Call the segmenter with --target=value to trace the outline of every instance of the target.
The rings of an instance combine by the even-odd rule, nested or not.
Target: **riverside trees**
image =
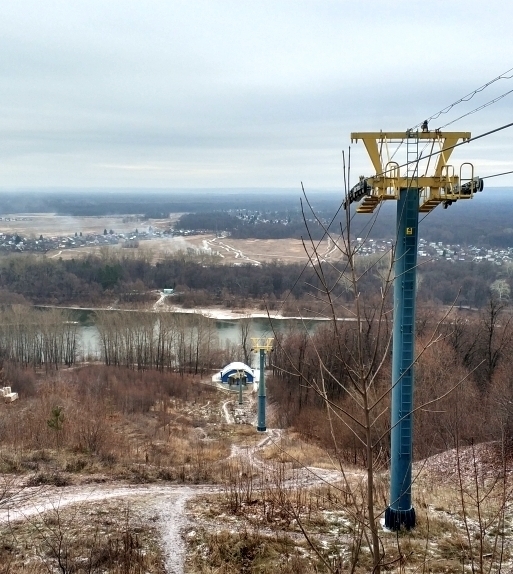
[[[100,311],[95,315],[100,347],[100,359],[108,366],[118,366],[140,370],[179,371],[182,375],[186,372],[201,375],[219,367],[224,361],[223,351],[220,347],[214,323],[203,315],[120,311]],[[80,326],[69,311],[60,309],[36,309],[19,304],[0,310],[0,359],[22,367],[58,369],[62,366],[72,366],[85,356],[86,350],[81,348]],[[238,358],[242,359],[243,353],[241,349]]]
[[[26,367],[33,367],[58,368],[62,365],[71,366],[76,362],[79,347],[78,324],[73,321],[69,312],[59,309],[39,310],[19,305],[15,305],[0,311],[0,356],[9,362]]]
[[[141,370],[155,369],[161,371],[173,369],[179,371],[182,375],[187,372],[201,375],[219,365],[221,361],[218,340],[213,322],[199,314],[179,314],[165,313],[100,311],[96,314],[101,350],[101,356],[106,365],[119,366]]]

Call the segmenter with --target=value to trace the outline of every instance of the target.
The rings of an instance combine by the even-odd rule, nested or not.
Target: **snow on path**
[[[333,245],[331,245],[331,240],[332,239],[328,238],[328,244],[327,249],[324,255],[324,259],[326,260],[339,250],[339,248],[336,241],[333,241]]]
[[[187,500],[200,493],[210,493],[217,492],[218,488],[211,486],[181,486],[176,485],[164,486],[155,485],[141,486],[131,486],[93,485],[86,486],[26,488],[21,491],[0,508],[0,523],[24,520],[51,510],[58,510],[70,505],[95,502],[109,499],[124,498],[147,502],[147,508],[157,513],[158,523],[165,560],[166,572],[170,574],[184,574],[185,546],[181,535],[187,523],[185,508]]]
[[[157,524],[160,532],[167,574],[183,574],[186,546],[181,534],[187,525],[186,504],[189,499],[199,494],[208,494],[221,491],[219,487],[208,485],[187,486],[183,485],[112,485],[102,484],[64,487],[26,487],[0,505],[0,523],[14,522],[40,515],[48,511],[61,509],[67,506],[118,498],[130,499],[144,503],[146,508],[158,516]],[[271,475],[273,466],[255,454],[270,443],[277,443],[280,439],[283,431],[279,429],[268,429],[257,444],[251,447],[240,447],[233,444],[230,458],[237,455],[245,459],[265,475]],[[291,488],[299,486],[312,486],[324,482],[333,482],[341,480],[342,476],[339,471],[306,467],[293,471],[291,478],[285,479],[284,486]],[[229,414],[228,405],[234,401],[229,400],[222,403],[222,411],[227,424],[234,424],[233,417]],[[250,410],[254,410],[254,400],[246,403]]]
[[[160,298],[154,303],[153,308],[154,311],[158,311],[160,307],[164,306],[164,302],[168,295],[161,292],[160,294]]]
[[[183,574],[184,570],[185,554],[185,545],[182,537],[182,533],[187,525],[187,521],[185,509],[186,503],[188,499],[197,494],[197,489],[183,487],[173,498],[169,496],[163,499],[159,497],[158,504],[155,505],[158,510],[159,518],[159,527],[161,534],[165,560],[165,566],[167,574]]]
[[[234,424],[234,420],[232,416],[230,414],[228,410],[227,405],[232,403],[234,401],[230,400],[228,400],[223,403],[222,408],[223,413],[225,420],[227,424]]]
[[[340,482],[344,479],[344,475],[341,471],[334,469],[327,469],[310,466],[304,466],[287,472],[287,476],[284,481],[284,486],[288,488],[305,487],[317,486],[328,483],[330,484]],[[261,440],[254,446],[247,446],[243,447],[232,445],[232,450],[230,458],[237,457],[247,460],[249,464],[260,471],[267,476],[272,476],[276,469],[273,464],[257,456],[257,452],[272,443],[278,445],[284,429],[270,429],[268,428]],[[346,476],[355,473],[345,471]]]
[[[211,246],[219,247],[231,254],[234,254],[235,259],[242,259],[245,261],[253,263],[256,265],[261,265],[261,261],[255,260],[257,259],[252,259],[245,255],[242,251],[231,246],[221,241],[213,242],[218,238],[211,239],[213,240],[208,240],[208,244]]]
[[[41,514],[50,510],[56,510],[70,505],[94,502],[102,500],[118,498],[166,495],[176,495],[185,492],[193,494],[204,489],[206,487],[190,487],[174,485],[170,486],[160,486],[156,485],[140,486],[86,485],[88,486],[54,487],[29,487],[22,490],[18,495],[14,495],[9,501],[0,508],[0,523],[22,520]]]
[[[62,508],[68,505],[101,500],[137,494],[137,489],[131,489],[127,487],[112,487],[107,490],[102,486],[84,486],[79,487],[46,487],[42,489],[30,486],[8,500],[8,504],[3,505],[0,509],[0,523],[22,520],[42,514],[47,511]]]

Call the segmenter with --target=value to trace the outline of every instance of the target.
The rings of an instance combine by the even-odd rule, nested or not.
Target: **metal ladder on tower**
[[[416,250],[416,229],[411,228],[413,234],[403,237],[404,247],[404,274],[401,282],[402,286],[403,309],[401,335],[402,358],[401,367],[402,382],[401,387],[401,405],[404,410],[400,413],[404,420],[401,426],[399,449],[401,456],[412,457],[412,417],[411,412],[413,408],[413,375],[412,371],[415,357],[414,352],[415,293],[414,279],[412,273],[416,266],[417,255]],[[407,207],[404,216],[406,220],[406,230],[418,220],[418,201],[411,201]],[[411,193],[417,193],[412,189]]]
[[[406,173],[408,185],[408,189],[413,188],[418,189],[419,165],[419,138],[418,131],[409,131],[406,138],[407,148],[407,160]]]
[[[401,456],[411,457],[411,410],[413,406],[413,381],[412,372],[414,357],[414,322],[415,304],[414,297],[415,287],[408,271],[402,279],[403,301],[403,326],[401,336],[401,342],[403,353],[401,368],[401,374],[403,378],[401,389],[401,405],[407,408],[407,412],[401,412],[404,421],[401,427],[399,448]],[[416,239],[417,229],[411,228],[411,235],[408,235],[409,225],[416,225],[410,222],[418,221],[418,202],[408,201],[405,211],[402,215],[406,220],[407,235],[402,239],[404,243],[404,271],[414,269],[416,264]],[[415,193],[418,199],[419,185],[419,140],[418,131],[414,132],[410,131],[407,138],[407,164],[406,168],[407,182],[407,193]]]

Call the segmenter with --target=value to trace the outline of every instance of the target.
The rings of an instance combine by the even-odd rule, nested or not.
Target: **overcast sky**
[[[342,185],[342,151],[350,145],[350,131],[406,130],[474,89],[513,67],[513,4],[504,0],[473,1],[359,0],[204,0],[165,1],[71,0],[3,1],[0,25],[0,188],[41,187],[299,187],[301,180],[308,189],[340,189]],[[479,176],[513,169],[513,132],[513,128],[455,150],[453,162],[473,161]],[[470,131],[475,135],[513,121],[513,93],[492,106],[452,125],[450,129]],[[513,88],[513,79],[502,79],[429,125],[437,127]],[[353,175],[373,173],[362,143],[351,146]],[[489,180],[495,185],[512,185],[512,176]]]

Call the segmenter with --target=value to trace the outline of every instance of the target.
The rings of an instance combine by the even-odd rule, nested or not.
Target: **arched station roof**
[[[240,371],[244,371],[247,375],[248,381],[252,382],[254,379],[254,372],[252,368],[241,362],[232,362],[223,368],[221,372],[221,380],[226,382],[229,376],[233,373]]]

